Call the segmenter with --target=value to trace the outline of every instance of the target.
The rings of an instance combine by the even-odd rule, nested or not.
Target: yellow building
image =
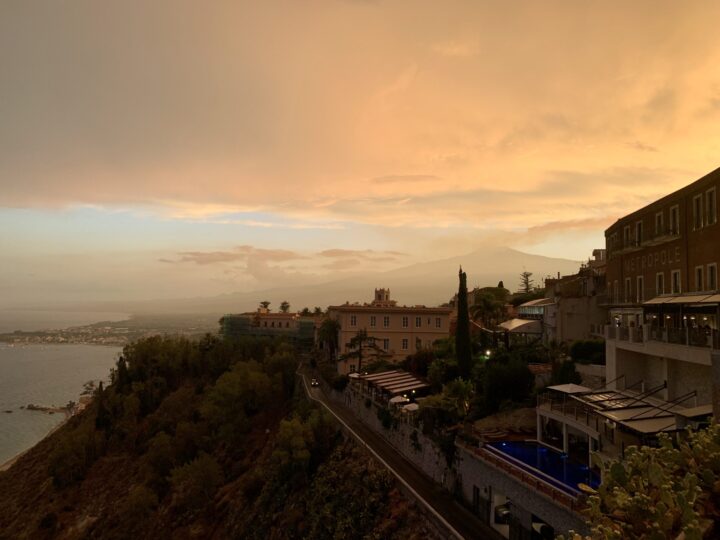
[[[396,301],[390,299],[390,289],[375,289],[375,299],[369,303],[350,303],[328,307],[328,316],[339,323],[338,340],[338,373],[343,374],[359,371],[370,362],[380,358],[398,362],[421,349],[431,347],[434,341],[448,337],[450,332],[450,320],[453,309],[448,307],[399,306]],[[363,332],[367,334],[367,339],[360,345],[351,346],[351,341]]]

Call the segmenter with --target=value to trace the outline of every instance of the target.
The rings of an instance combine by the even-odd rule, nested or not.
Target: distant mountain
[[[331,281],[322,284],[275,288],[258,291],[233,293],[213,297],[139,302],[111,306],[115,309],[135,313],[205,313],[218,315],[255,309],[260,301],[268,299],[276,309],[283,300],[289,301],[293,309],[320,307],[354,301],[371,301],[374,288],[384,287],[391,289],[392,298],[403,304],[437,305],[448,301],[457,290],[457,273],[461,264],[468,276],[468,286],[495,286],[501,279],[509,290],[515,290],[519,283],[519,274],[525,270],[532,272],[535,283],[541,285],[544,277],[576,273],[579,266],[579,261],[529,254],[508,248],[478,249],[462,256],[415,264],[398,269]]]

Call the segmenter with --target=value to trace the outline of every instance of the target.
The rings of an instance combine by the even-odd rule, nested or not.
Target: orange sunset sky
[[[472,251],[483,245],[507,245],[533,253],[579,260],[604,243],[603,230],[618,217],[696,179],[720,165],[720,3],[716,2],[325,0],[195,2],[182,0],[25,2],[0,3],[0,302],[6,305],[92,299],[171,298],[317,282],[357,272],[378,271]]]

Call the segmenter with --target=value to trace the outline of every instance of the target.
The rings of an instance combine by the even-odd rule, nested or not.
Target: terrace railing
[[[574,497],[565,491],[519,467],[483,448],[472,447],[461,442],[456,442],[456,445],[460,446],[470,453],[473,454],[492,466],[509,476],[514,478],[538,492],[548,497],[557,503],[570,509],[579,512],[586,507],[584,495],[580,494]]]
[[[643,343],[647,341],[656,341],[678,345],[709,348],[720,350],[720,330],[705,328],[689,328],[663,327],[646,324],[638,327],[617,327],[613,325],[605,325],[605,335],[607,339],[616,339],[638,343]]]

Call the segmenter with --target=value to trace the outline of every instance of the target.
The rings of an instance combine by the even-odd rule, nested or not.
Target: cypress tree
[[[97,411],[95,421],[95,425],[97,430],[105,431],[110,428],[111,420],[110,412],[107,407],[105,393],[102,382],[100,382],[96,397],[97,403]]]
[[[459,376],[467,380],[470,379],[472,359],[468,308],[467,299],[467,288],[466,275],[460,266],[459,275],[459,285],[457,307],[456,345],[456,350]]]

